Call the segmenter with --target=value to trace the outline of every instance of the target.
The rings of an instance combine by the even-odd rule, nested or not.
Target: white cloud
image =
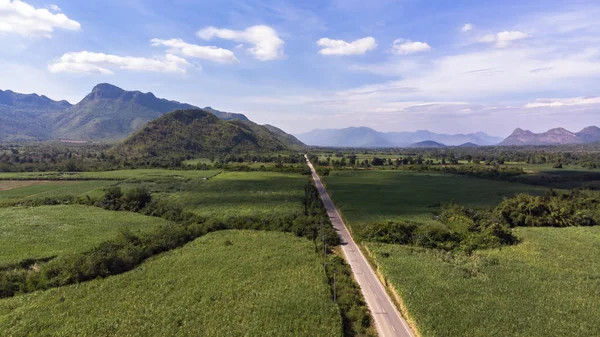
[[[243,31],[238,31],[227,29],[219,29],[211,26],[203,29],[197,32],[197,36],[205,40],[210,40],[215,37],[232,41],[249,43],[254,46],[247,50],[257,59],[263,61],[282,59],[284,56],[284,41],[279,37],[277,32],[271,27],[263,25],[249,27]]]
[[[49,6],[50,10],[51,10],[55,12],[62,12],[62,10],[58,5],[52,4]]]
[[[461,30],[464,34],[465,33],[472,30],[475,27],[472,24],[468,23],[463,26],[462,26]]]
[[[166,54],[164,59],[153,59],[141,57],[119,56],[101,53],[84,51],[80,52],[73,52],[64,54],[61,58],[54,63],[48,66],[49,71],[53,73],[64,72],[80,73],[101,74],[105,75],[115,73],[109,68],[114,68],[137,71],[167,72],[182,73],[186,73],[187,69],[190,65],[186,60],[177,56],[170,54]]]
[[[427,43],[423,42],[412,41],[404,39],[398,39],[393,42],[392,47],[395,53],[401,55],[407,55],[409,54],[423,52],[431,50],[431,47]]]
[[[496,34],[491,34],[485,35],[479,38],[477,42],[486,43],[496,43],[496,48],[504,48],[509,46],[512,42],[530,37],[530,35],[526,33],[519,31],[504,31]]]
[[[23,36],[41,36],[50,38],[54,29],[80,30],[81,26],[79,22],[69,19],[65,14],[59,13],[53,13],[46,9],[40,8],[36,8],[20,0],[0,0],[0,33],[16,34]]]
[[[169,53],[178,54],[190,57],[205,59],[221,63],[231,63],[237,61],[237,59],[232,51],[214,46],[201,46],[187,43],[180,39],[171,39],[167,40],[157,39],[152,39],[151,42],[153,46],[165,46],[170,48],[168,51]]]
[[[372,37],[366,37],[351,42],[347,42],[342,40],[334,40],[327,38],[322,38],[317,41],[317,45],[324,48],[319,51],[320,54],[325,55],[361,55],[366,53],[367,51],[375,49],[377,47],[376,40]]]
[[[577,98],[547,99],[539,99],[532,103],[525,104],[525,108],[533,108],[548,107],[552,108],[559,107],[571,106],[590,105],[595,105],[600,104],[600,97],[575,97]]]

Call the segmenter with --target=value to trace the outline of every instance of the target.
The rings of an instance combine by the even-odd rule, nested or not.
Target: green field
[[[367,223],[384,220],[401,219],[411,219],[421,221],[430,221],[433,217],[433,213],[439,210],[442,203],[454,202],[477,208],[483,208],[497,204],[505,197],[509,197],[522,192],[542,193],[547,189],[528,185],[499,181],[486,180],[465,176],[459,176],[440,173],[423,173],[396,171],[333,171],[323,179],[332,198],[341,211],[351,227],[359,227]]]
[[[96,194],[101,191],[103,187],[115,183],[111,181],[93,180],[95,181],[45,181],[26,186],[19,187],[5,190],[0,190],[0,204],[5,203],[9,203],[22,200],[28,200],[48,198],[60,198],[68,196],[79,196],[85,194]],[[6,184],[12,183],[14,181],[0,181],[0,187]]]
[[[168,198],[199,214],[209,217],[225,218],[233,216],[253,216],[257,217],[272,216],[278,217],[302,212],[303,210],[301,202],[304,194],[304,187],[308,177],[295,173],[251,172],[225,172],[207,181],[192,182],[182,187],[182,191],[169,194]]]
[[[579,228],[519,228],[514,231],[523,243],[501,249],[478,251],[474,256],[452,259],[444,254],[405,246],[368,243],[369,250],[373,252],[384,276],[395,288],[424,337],[443,336],[526,336],[530,337],[563,336],[600,336],[600,311],[598,305],[600,297],[600,263],[597,258],[600,254],[600,227]]]
[[[209,178],[221,172],[217,170],[208,171],[194,170],[177,170],[155,169],[137,169],[135,170],[123,170],[95,172],[74,172],[70,173],[64,172],[29,172],[7,173],[0,173],[0,180],[15,179],[109,179],[118,180],[133,179],[150,180],[160,178],[175,178],[180,179]]]
[[[136,230],[152,227],[166,222],[159,218],[149,217],[133,213],[108,211],[95,207],[76,205],[60,205],[58,206],[24,207],[0,208],[0,266],[17,263],[26,259],[39,259],[87,250],[108,239],[113,239],[120,230],[125,228]]]
[[[271,232],[226,231],[209,234],[181,248],[154,258],[128,273],[75,285],[0,300],[0,330],[3,336],[268,336],[342,336],[341,319],[337,308],[332,300],[323,272],[320,258],[315,254],[313,242],[288,234]]]

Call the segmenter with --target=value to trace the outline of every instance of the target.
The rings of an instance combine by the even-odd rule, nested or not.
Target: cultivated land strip
[[[329,196],[325,188],[310,161],[306,158],[308,166],[310,167],[315,184],[319,192],[330,219],[334,227],[340,236],[342,242],[341,246],[347,261],[351,267],[355,278],[360,287],[366,302],[373,316],[378,332],[381,337],[395,336],[400,337],[414,337],[407,323],[401,316],[397,309],[373,270],[355,242]]]

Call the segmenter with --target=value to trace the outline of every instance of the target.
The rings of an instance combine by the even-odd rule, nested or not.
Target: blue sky
[[[367,126],[383,131],[411,131],[422,129],[438,132],[457,133],[482,131],[503,137],[517,127],[540,131],[560,126],[576,131],[588,125],[600,124],[600,4],[596,1],[513,1],[353,0],[295,1],[277,0],[198,1],[186,0],[162,1],[127,0],[79,1],[53,0],[0,0],[0,88],[27,93],[33,92],[77,103],[97,83],[108,82],[129,90],[151,91],[160,97],[245,114],[256,122],[274,124],[289,132],[298,133],[317,128],[338,128],[352,126]]]

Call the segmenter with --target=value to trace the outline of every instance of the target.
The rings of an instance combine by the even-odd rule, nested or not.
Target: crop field
[[[30,172],[8,173],[0,173],[0,180],[15,179],[97,179],[118,180],[135,179],[150,180],[160,178],[175,178],[182,179],[209,178],[221,172],[217,170],[210,171],[192,170],[177,170],[155,169],[136,169],[134,170],[123,170],[95,172]]]
[[[131,272],[76,285],[52,289],[0,300],[0,329],[4,336],[260,336],[342,336],[342,325],[338,309],[332,300],[319,258],[311,241],[288,234],[271,232],[225,231],[209,234],[183,247],[153,258]]]
[[[14,264],[26,259],[39,259],[87,250],[108,239],[112,239],[121,229],[139,230],[161,224],[166,222],[159,218],[149,217],[133,213],[108,211],[95,207],[76,205],[61,205],[57,206],[25,207],[0,208],[0,266]]]
[[[199,214],[212,217],[223,218],[235,216],[254,216],[258,217],[271,216],[283,216],[298,213],[303,211],[301,202],[304,194],[304,187],[308,178],[297,173],[250,172],[224,172],[207,181],[199,181],[190,183],[184,186],[181,192],[175,192],[169,195],[168,198]]]
[[[0,204],[13,202],[21,200],[29,200],[50,197],[58,198],[68,196],[77,196],[93,192],[97,190],[101,190],[104,187],[115,182],[98,180],[92,181],[4,181],[0,181]],[[2,187],[8,187],[3,190]]]
[[[440,173],[424,173],[393,171],[332,171],[329,176],[323,177],[332,198],[341,211],[351,227],[361,226],[366,223],[383,220],[404,219],[423,221],[428,221],[433,218],[433,213],[439,210],[441,204],[453,202],[477,208],[483,208],[497,204],[505,197],[509,197],[519,193],[529,192],[534,193],[542,193],[547,190],[541,187],[507,182],[486,180],[465,176],[459,176]]]
[[[600,336],[600,311],[598,305],[600,294],[600,263],[597,258],[600,254],[600,227],[574,227],[570,228],[519,228],[514,231],[523,243],[501,249],[478,251],[473,257],[451,258],[445,254],[399,245],[367,244],[386,280],[393,285],[424,337],[445,336],[528,336],[535,337],[558,336]]]

